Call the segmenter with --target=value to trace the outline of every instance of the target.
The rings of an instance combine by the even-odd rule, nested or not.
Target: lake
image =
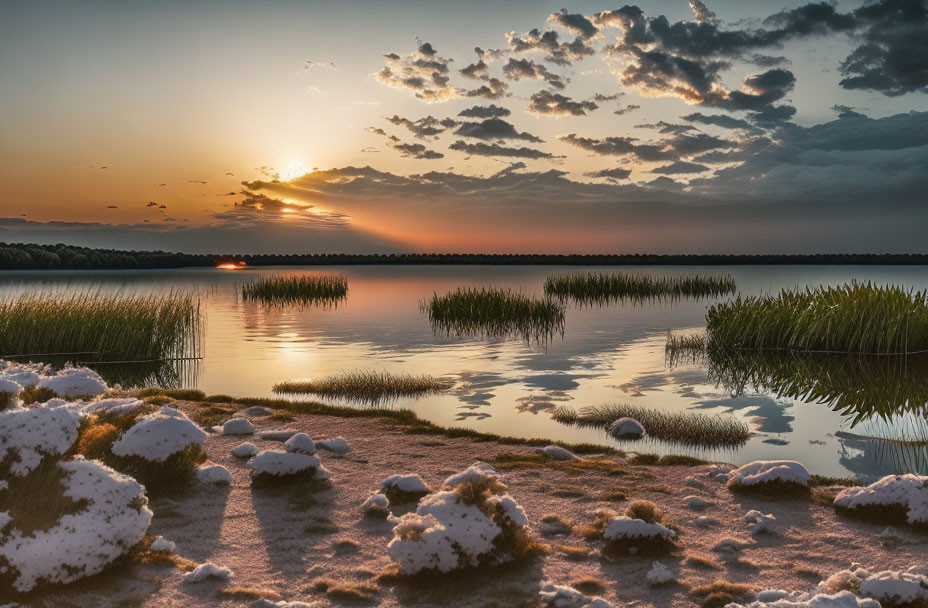
[[[568,305],[564,332],[544,342],[435,334],[419,304],[428,298],[464,286],[502,286],[540,295],[549,274],[611,271],[662,274],[732,274],[742,295],[775,292],[782,288],[838,284],[854,280],[928,289],[928,267],[833,266],[633,267],[419,266],[350,266],[317,268],[184,269],[180,270],[0,272],[0,291],[4,297],[38,291],[194,292],[200,296],[206,324],[200,362],[186,366],[177,384],[215,394],[268,397],[275,382],[318,377],[345,370],[378,370],[451,376],[456,382],[449,393],[394,402],[438,424],[468,427],[497,434],[609,445],[630,451],[687,454],[739,464],[758,459],[796,459],[820,474],[870,478],[897,472],[928,473],[928,448],[912,442],[928,440],[928,364],[917,357],[873,362],[838,357],[826,360],[797,358],[738,364],[702,360],[666,361],[664,345],[668,331],[687,332],[703,329],[706,307],[713,299],[584,306]],[[568,426],[550,419],[555,406],[580,407],[621,402],[672,411],[692,410],[713,415],[738,416],[749,424],[756,434],[738,449],[693,448],[654,441],[617,441],[603,430]],[[276,273],[342,273],[349,281],[349,297],[334,308],[269,307],[241,299],[242,283]]]

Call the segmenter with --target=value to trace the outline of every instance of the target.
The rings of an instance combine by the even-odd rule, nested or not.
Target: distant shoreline
[[[787,265],[876,265],[897,266],[928,265],[928,254],[621,254],[449,254],[415,253],[393,254],[193,254],[158,251],[135,251],[87,248],[60,244],[55,245],[17,244],[0,243],[0,270],[53,270],[84,269],[88,270],[159,269],[198,267],[214,267],[220,264],[244,262],[248,266],[260,267],[279,266],[415,265],[559,266],[658,266]]]

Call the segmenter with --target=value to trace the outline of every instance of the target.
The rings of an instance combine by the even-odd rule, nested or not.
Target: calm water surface
[[[453,376],[456,382],[451,393],[397,401],[396,407],[408,407],[434,422],[508,435],[594,442],[636,451],[691,454],[738,463],[759,459],[796,458],[820,474],[870,476],[907,471],[928,473],[928,450],[894,441],[863,439],[874,436],[893,439],[928,439],[924,403],[909,403],[916,411],[903,416],[870,417],[853,424],[854,412],[840,411],[811,397],[821,378],[805,378],[813,390],[787,391],[792,397],[759,387],[738,391],[718,381],[704,361],[670,366],[664,356],[666,332],[703,329],[707,300],[649,304],[613,304],[601,307],[568,307],[565,333],[546,344],[435,335],[419,304],[432,295],[465,286],[494,285],[540,294],[545,277],[554,272],[604,271],[608,268],[443,266],[423,267],[356,266],[340,268],[282,268],[223,271],[214,269],[90,272],[0,272],[0,293],[5,296],[23,292],[91,289],[146,292],[191,291],[201,294],[206,327],[202,359],[184,383],[209,393],[270,397],[273,383],[317,377],[344,370],[363,369]],[[689,410],[743,418],[757,434],[737,450],[700,450],[651,441],[619,442],[601,430],[567,427],[549,418],[555,406],[579,407],[619,402],[677,411]],[[928,289],[928,267],[620,267],[617,271],[662,274],[731,273],[741,294],[757,294],[792,287],[866,280]],[[245,281],[282,272],[308,273],[339,272],[349,278],[349,298],[335,308],[270,308],[240,299],[240,287]],[[903,403],[922,393],[907,384],[928,384],[920,367],[903,364],[899,391],[889,398]],[[880,387],[881,378],[853,372],[841,381],[849,396],[865,394],[857,384]],[[817,368],[813,374],[832,375]]]

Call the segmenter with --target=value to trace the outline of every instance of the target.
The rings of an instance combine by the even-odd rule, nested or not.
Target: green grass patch
[[[323,275],[278,275],[252,282],[241,287],[243,299],[257,301],[265,304],[278,305],[298,304],[305,305],[336,305],[347,298],[348,290],[348,281],[343,275],[325,274]]]
[[[528,340],[546,341],[555,335],[564,331],[564,307],[550,298],[538,298],[508,289],[483,287],[479,288],[464,288],[442,295],[434,294],[430,300],[422,304],[422,309],[428,313],[434,331],[445,335],[464,336],[481,336],[493,339],[497,338],[516,337]]]
[[[199,356],[201,338],[200,305],[194,297],[176,294],[152,295],[105,294],[89,291],[64,295],[34,293],[0,301],[0,352],[7,358],[39,357],[45,360],[67,359],[79,363],[168,361]]]
[[[580,459],[561,461],[557,461],[544,454],[538,453],[514,452],[500,453],[488,461],[501,470],[540,468],[547,468],[578,473],[597,472],[612,475],[621,475],[625,473],[624,468],[614,460],[608,459]]]
[[[629,463],[633,465],[666,466],[696,466],[708,464],[706,460],[684,455],[667,455],[661,456],[651,453],[642,453],[640,454],[635,454],[629,459]]]
[[[629,301],[640,302],[654,300],[715,297],[734,293],[736,288],[734,279],[729,275],[690,275],[674,276],[633,273],[583,273],[548,276],[543,289],[546,294],[563,300],[570,299],[582,304],[601,304],[616,301]]]
[[[778,295],[752,296],[712,305],[707,310],[706,318],[710,349],[753,349],[866,354],[909,354],[928,351],[928,291],[907,290],[898,286],[881,286],[854,282],[840,286],[782,290]]]
[[[723,417],[691,412],[672,412],[624,404],[583,407],[579,412],[569,407],[561,406],[554,410],[552,418],[560,423],[591,427],[606,427],[618,418],[629,417],[638,420],[644,427],[649,437],[676,444],[690,446],[726,447],[743,445],[751,435],[750,427],[741,420],[732,416]]]
[[[453,384],[452,380],[425,375],[393,374],[387,372],[365,371],[346,371],[316,380],[296,382],[285,382],[274,385],[273,392],[280,394],[313,394],[326,397],[338,397],[352,402],[370,404],[396,399],[402,397],[412,397],[443,392],[449,389]]]

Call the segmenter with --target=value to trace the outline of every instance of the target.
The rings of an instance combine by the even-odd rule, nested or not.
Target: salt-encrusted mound
[[[170,541],[159,535],[150,543],[149,549],[154,552],[174,553],[176,549],[176,543]]]
[[[80,397],[92,397],[105,393],[108,387],[101,377],[93,371],[86,368],[65,368],[53,376],[44,377],[38,382],[37,387],[51,390],[58,396],[67,398]]]
[[[0,393],[11,395],[17,395],[24,389],[21,385],[14,381],[4,378],[0,375]]]
[[[245,418],[232,418],[224,423],[222,430],[222,435],[249,435],[255,433],[255,428],[249,420]]]
[[[525,546],[527,523],[524,510],[508,495],[496,472],[486,465],[473,465],[460,474],[449,477],[443,490],[420,499],[416,512],[402,515],[394,529],[394,537],[388,545],[389,554],[400,566],[403,573],[412,574],[425,570],[448,572],[458,568],[507,562],[518,556],[508,552],[521,545]]]
[[[635,419],[628,417],[623,417],[612,422],[608,429],[611,434],[617,437],[634,438],[641,438],[645,433],[645,428],[640,422]]]
[[[58,523],[49,529],[25,535],[17,529],[15,520],[9,522],[0,534],[0,555],[14,574],[14,587],[21,592],[29,591],[40,581],[51,583],[68,583],[99,572],[142,540],[152,517],[143,488],[138,482],[97,462],[79,458],[57,464],[65,473],[62,482],[65,487],[64,495],[76,502],[87,501],[79,512],[62,516]]]
[[[780,590],[771,590],[758,593],[755,601],[748,604],[730,603],[725,608],[881,608],[880,603],[872,599],[860,598],[848,591],[842,591],[832,595],[819,593],[815,594],[789,592]]]
[[[294,453],[300,453],[310,455],[316,454],[316,445],[309,435],[305,433],[297,433],[288,439],[284,444],[286,451]]]
[[[556,461],[565,461],[578,459],[576,458],[578,457],[568,450],[560,446],[554,445],[549,445],[538,449],[538,451],[546,455]]]
[[[614,605],[599,597],[589,597],[578,590],[572,587],[565,585],[558,585],[548,582],[543,584],[539,592],[539,598],[546,607],[551,608],[615,608]]]
[[[608,541],[643,539],[672,539],[677,535],[674,531],[659,523],[652,523],[622,515],[619,515],[608,524],[604,531],[604,538]]]
[[[749,532],[753,535],[762,534],[771,532],[773,524],[776,520],[775,516],[771,514],[764,514],[757,510],[751,510],[744,516],[744,520],[748,527]]]
[[[251,469],[253,477],[265,475],[279,477],[294,475],[323,470],[318,456],[298,453],[268,450],[262,450],[247,462],[247,466]]]
[[[0,371],[0,378],[14,382],[25,388],[34,387],[48,371],[48,367],[40,364],[20,364],[7,361],[0,361],[0,367],[2,367],[2,371]]]
[[[184,574],[183,578],[185,582],[193,583],[202,581],[208,578],[216,578],[222,580],[228,580],[233,574],[231,570],[225,567],[219,566],[210,562],[208,562],[197,565],[193,571]]]
[[[0,413],[0,463],[11,457],[10,470],[12,474],[22,476],[35,469],[45,456],[59,456],[65,453],[78,439],[79,419],[73,412],[66,408],[41,407],[7,409]]]
[[[414,502],[431,491],[430,489],[418,475],[412,474],[394,474],[381,481],[381,490],[392,502],[399,503]]]
[[[834,501],[834,505],[839,508],[851,510],[873,507],[898,505],[906,510],[908,522],[912,524],[928,524],[928,476],[917,476],[912,474],[888,476],[866,487],[850,487],[843,490],[837,495]]]
[[[239,458],[249,458],[258,453],[258,447],[248,441],[237,446],[231,450],[231,454]]]
[[[116,456],[137,456],[149,461],[163,463],[171,456],[193,446],[200,446],[206,437],[206,433],[183,413],[170,407],[164,407],[159,411],[140,419],[128,431],[113,444],[112,451]]]
[[[200,465],[197,471],[198,478],[201,482],[205,483],[221,485],[228,485],[232,483],[232,477],[230,472],[224,467],[220,465]]]
[[[82,412],[88,414],[110,414],[119,415],[130,414],[141,408],[145,408],[147,404],[137,398],[114,398],[97,400],[86,405],[81,408]]]
[[[727,487],[731,488],[756,486],[762,484],[773,482],[782,482],[807,487],[809,482],[811,475],[803,465],[795,461],[781,460],[775,461],[756,461],[733,470],[728,473]]]
[[[917,601],[928,602],[928,577],[912,572],[883,571],[871,575],[860,584],[860,595],[871,598],[882,602],[891,602],[895,605],[905,605],[912,604]]]
[[[339,455],[347,454],[351,449],[347,441],[341,437],[336,437],[336,438],[321,440],[316,442],[317,447]]]
[[[375,493],[368,497],[361,507],[365,514],[373,516],[388,516],[390,513],[390,502],[386,495],[379,493]]]
[[[649,586],[659,586],[671,583],[676,582],[677,578],[673,571],[659,561],[654,561],[646,576],[646,581]]]

